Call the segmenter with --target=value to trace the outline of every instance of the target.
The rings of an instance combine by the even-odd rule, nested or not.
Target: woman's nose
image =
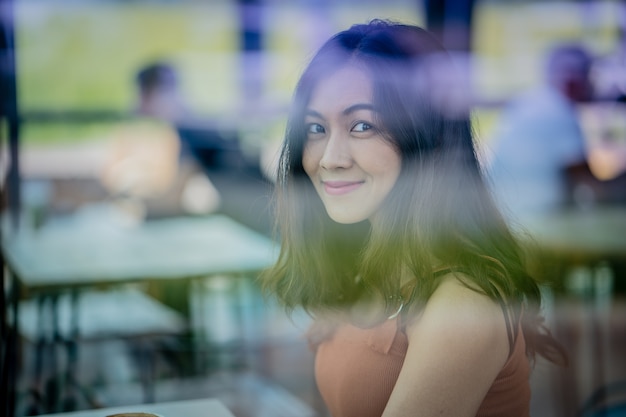
[[[348,138],[344,138],[338,135],[331,135],[327,141],[324,148],[324,152],[320,160],[320,166],[325,169],[349,168],[351,166],[353,161],[348,140]]]

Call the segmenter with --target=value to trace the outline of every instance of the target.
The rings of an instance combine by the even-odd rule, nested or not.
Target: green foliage
[[[45,2],[23,1],[16,3],[16,34],[19,106],[22,111],[37,110],[104,110],[123,111],[131,109],[135,101],[134,76],[140,67],[156,59],[168,59],[179,69],[185,92],[190,94],[190,102],[204,104],[208,101],[224,104],[232,101],[233,92],[219,86],[234,86],[235,60],[220,60],[221,65],[212,65],[211,56],[233,55],[237,47],[236,26],[236,13],[229,4],[207,5],[191,3],[115,2]],[[55,136],[65,128],[50,126],[46,128],[27,129],[27,132],[40,134],[49,129],[50,133],[42,136]],[[199,65],[192,70],[202,72],[207,76],[201,80],[197,77],[186,77],[189,64]],[[192,59],[199,56],[205,59]]]
[[[24,112],[35,110],[90,110],[123,111],[132,109],[135,100],[134,75],[141,66],[158,59],[169,59],[179,69],[183,92],[192,109],[202,114],[225,115],[240,104],[238,40],[238,13],[235,0],[191,1],[92,1],[58,0],[51,2],[32,0],[17,0],[15,4],[19,108]],[[611,52],[617,40],[617,0],[599,3],[589,17],[576,2],[510,2],[484,1],[477,6],[473,42],[476,57],[474,79],[476,88],[484,98],[501,99],[537,82],[540,57],[550,43],[557,40],[582,40],[601,54]],[[296,3],[282,2],[265,10],[266,38],[265,75],[268,99],[279,106],[288,102],[298,77],[317,45],[318,40],[310,38],[321,30],[331,32],[377,17],[424,25],[423,12],[413,0],[395,0],[387,2],[368,2],[357,8],[350,2],[334,2],[319,22],[312,20],[310,11]],[[76,126],[72,128],[47,124],[24,128],[24,141],[76,140],[99,135],[93,126]],[[491,119],[485,118],[481,127],[488,132]]]

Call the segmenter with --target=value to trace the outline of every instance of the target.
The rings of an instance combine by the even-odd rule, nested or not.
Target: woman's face
[[[307,139],[303,153],[303,168],[311,180],[325,207],[329,216],[338,223],[350,224],[370,219],[375,215],[397,181],[401,168],[401,158],[394,145],[385,139],[381,126],[377,126],[376,111],[373,106],[373,92],[371,80],[364,71],[353,66],[346,66],[318,83],[305,110],[305,124],[307,131]]]

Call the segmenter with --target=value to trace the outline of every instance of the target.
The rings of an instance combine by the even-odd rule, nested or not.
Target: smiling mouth
[[[323,181],[324,188],[326,193],[330,195],[342,195],[347,194],[355,190],[361,186],[365,181]]]

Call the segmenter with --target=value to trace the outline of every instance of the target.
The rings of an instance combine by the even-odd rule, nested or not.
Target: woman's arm
[[[421,315],[407,326],[409,345],[406,357],[398,379],[382,417],[429,416],[474,416],[493,382],[505,363],[509,353],[509,345],[503,312],[499,304],[480,293],[469,289],[453,276],[449,275],[445,278],[429,300]]]

